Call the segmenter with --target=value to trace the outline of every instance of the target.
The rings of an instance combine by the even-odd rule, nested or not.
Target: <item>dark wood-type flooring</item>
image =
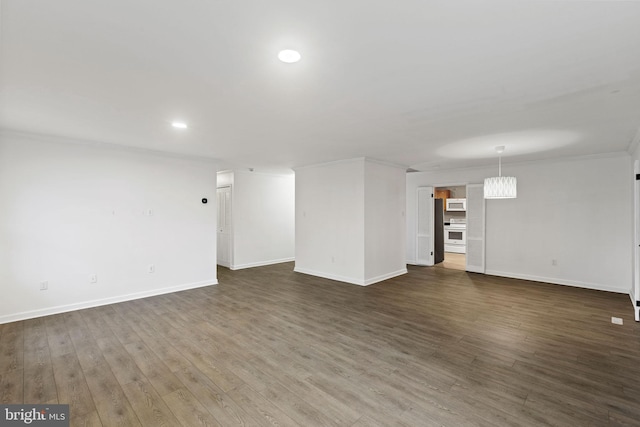
[[[30,320],[0,325],[0,403],[69,403],[73,425],[169,426],[234,425],[299,426],[502,426],[581,426],[640,425],[640,325],[634,322],[629,296],[473,274],[447,269],[409,267],[409,274],[365,288],[292,272],[291,263],[232,272],[219,269],[220,285]],[[624,326],[612,325],[611,316],[623,317]]]

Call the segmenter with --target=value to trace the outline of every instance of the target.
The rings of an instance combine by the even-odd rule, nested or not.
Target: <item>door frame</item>
[[[634,308],[635,321],[640,321],[640,160],[634,160],[634,182],[633,186],[634,220],[634,248],[633,252],[634,262],[632,286],[629,294]]]
[[[218,245],[218,235],[219,231],[218,224],[218,214],[219,210],[218,206],[216,206],[216,265],[220,265],[227,268],[232,269],[234,260],[233,259],[234,252],[233,249],[233,239],[234,235],[233,230],[233,184],[227,184],[216,187],[216,205],[217,205],[218,201],[218,190],[222,189],[229,188],[229,197],[230,205],[228,211],[231,218],[229,228],[228,249],[229,266],[219,262],[217,247]]]
[[[427,266],[434,266],[434,242],[435,238],[434,233],[434,186],[419,186],[416,191],[416,212],[415,255],[415,259],[416,265]],[[426,224],[426,228],[421,227],[421,219],[425,214],[429,214],[429,218]],[[427,249],[421,252],[421,246],[423,249],[427,242]],[[424,208],[421,207],[423,200],[426,205]]]
[[[417,186],[418,190],[427,188],[431,188],[432,194],[435,194],[436,188],[446,187],[463,186],[467,189],[469,185],[482,185],[480,184],[465,182],[456,182],[458,183],[434,184],[423,185]],[[426,265],[418,262],[418,238],[420,238],[418,220],[419,222],[419,214],[416,217],[415,229],[416,231],[415,235],[416,239],[416,247],[415,251],[416,265]],[[485,258],[486,253],[483,246],[483,265],[481,271],[478,269],[468,270],[468,263],[465,267],[466,271],[470,271],[485,274],[486,259]],[[482,240],[484,246],[486,243],[486,226],[482,229]],[[434,246],[434,234],[432,228],[430,239],[431,239],[430,246],[432,249]],[[486,201],[483,207],[483,217],[486,225]],[[419,206],[418,196],[416,192],[416,208],[419,213]],[[428,266],[433,266],[433,262],[430,264],[425,264]],[[465,252],[465,258],[467,258],[467,254]],[[433,261],[433,255],[430,260]],[[468,235],[468,228],[467,230],[467,237]]]
[[[467,272],[471,272],[484,274],[486,271],[486,200],[483,193],[481,198],[482,204],[480,215],[474,214],[471,222],[467,212],[467,232],[466,260],[465,268]],[[467,193],[467,211],[475,203],[469,203],[469,187],[474,187],[474,190],[479,187],[483,187],[483,183],[470,183],[466,185]],[[481,262],[475,264],[469,263],[469,255],[470,251],[475,254],[472,258],[480,256]],[[477,228],[469,228],[470,223],[473,224],[475,223]],[[478,229],[481,229],[481,233],[477,233]]]

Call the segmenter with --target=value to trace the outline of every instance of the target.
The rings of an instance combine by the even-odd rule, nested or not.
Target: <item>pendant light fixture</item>
[[[498,199],[517,198],[517,181],[516,177],[501,176],[501,154],[505,151],[505,146],[499,146],[495,148],[499,156],[499,173],[497,177],[485,178],[484,185],[484,199]]]

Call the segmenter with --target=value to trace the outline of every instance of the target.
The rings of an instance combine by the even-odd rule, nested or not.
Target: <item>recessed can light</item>
[[[282,62],[289,63],[293,63],[298,62],[301,58],[301,56],[299,52],[294,50],[283,50],[278,53],[278,57]]]
[[[171,123],[172,127],[180,129],[187,129],[187,124],[183,122],[182,122],[175,121]]]

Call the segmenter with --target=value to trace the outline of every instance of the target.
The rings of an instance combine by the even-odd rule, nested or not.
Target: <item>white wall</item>
[[[201,204],[203,196],[215,202],[216,169],[212,162],[173,157],[113,147],[63,143],[23,136],[2,134],[0,144],[0,278],[3,296],[0,300],[0,323],[195,287],[216,284],[216,212],[214,203]],[[40,281],[48,281],[49,290],[39,291]],[[98,283],[89,283],[90,274],[97,274]],[[155,264],[155,273],[148,273],[149,264]]]
[[[295,223],[296,237],[295,271],[346,282],[359,284],[363,283],[364,271],[364,164],[363,158],[296,169]]]
[[[232,269],[239,269],[282,262],[293,261],[295,254],[295,175],[276,175],[253,172],[236,171],[233,175],[232,198],[232,212],[233,244]]]
[[[524,164],[503,165],[503,175],[515,175],[518,180],[518,199],[486,201],[486,273],[617,292],[629,293],[631,280],[632,250],[631,180],[632,172],[630,157],[625,153],[613,155],[550,161]],[[407,173],[407,261],[413,263],[415,258],[416,188],[422,186],[455,183],[482,183],[485,177],[496,175],[496,168],[485,168],[424,173]],[[557,266],[552,266],[552,259],[557,260]]]
[[[378,282],[387,278],[406,273],[406,261],[404,250],[406,243],[406,220],[405,216],[406,202],[406,173],[404,168],[382,164],[372,161],[365,161],[365,168],[365,257],[365,284]]]
[[[405,174],[404,169],[360,158],[296,169],[296,262],[295,271],[360,285],[366,285],[405,273],[406,265],[404,256],[405,236],[405,221],[403,215],[406,204],[405,195]]]
[[[217,172],[217,187],[232,186],[234,182],[234,173],[231,171],[225,171],[221,172]]]

